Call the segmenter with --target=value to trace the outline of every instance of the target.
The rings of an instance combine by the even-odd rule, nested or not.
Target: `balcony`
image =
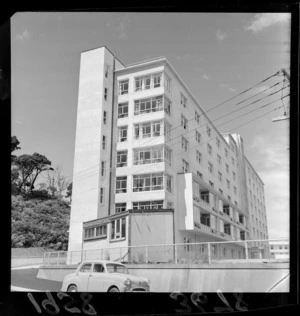
[[[210,206],[209,203],[208,203],[202,199],[197,196],[194,195],[193,198],[194,201],[198,204],[204,209],[208,211],[210,210]]]

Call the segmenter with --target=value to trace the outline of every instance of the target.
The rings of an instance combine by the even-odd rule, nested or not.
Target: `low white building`
[[[233,242],[251,239],[268,239],[263,183],[244,155],[243,141],[239,134],[222,134],[214,125],[170,63],[164,57],[125,66],[105,47],[81,53],[72,200],[68,251],[132,246],[182,243],[186,245],[201,242],[233,241],[218,247],[212,247],[213,255],[217,256],[221,254],[223,258],[242,258],[245,250],[244,243]],[[267,244],[257,244],[249,254],[253,257],[259,257],[268,250]],[[175,255],[169,250],[170,256]]]
[[[290,255],[290,250],[289,241],[271,241],[269,242],[270,246],[270,252],[272,256],[276,259],[289,259]]]

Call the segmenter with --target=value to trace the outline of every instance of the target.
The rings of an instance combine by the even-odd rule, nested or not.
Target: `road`
[[[25,268],[26,267],[19,269],[12,269],[11,272],[11,280],[12,292],[13,290],[22,291],[23,287],[27,293],[29,290],[44,291],[48,290],[54,292],[56,292],[60,290],[62,283],[63,282],[59,282],[50,280],[40,279],[36,277],[38,272],[38,268],[33,268],[29,267]],[[13,288],[16,287],[16,289]]]

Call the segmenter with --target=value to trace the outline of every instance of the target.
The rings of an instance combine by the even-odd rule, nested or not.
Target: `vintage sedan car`
[[[63,281],[61,291],[77,292],[123,292],[146,291],[150,291],[150,281],[143,277],[139,277],[129,274],[125,265],[116,262],[103,260],[89,260],[81,263],[78,267],[75,273],[70,274],[66,276]]]

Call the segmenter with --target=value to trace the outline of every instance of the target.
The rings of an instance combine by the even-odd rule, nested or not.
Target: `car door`
[[[88,291],[88,287],[89,277],[91,272],[92,264],[90,263],[84,263],[78,272],[77,274],[77,278],[79,279],[78,285],[79,285],[78,291],[83,292],[84,292]]]
[[[88,292],[102,292],[106,291],[106,285],[105,270],[103,264],[99,263],[94,263],[94,264],[89,276],[88,287]]]

